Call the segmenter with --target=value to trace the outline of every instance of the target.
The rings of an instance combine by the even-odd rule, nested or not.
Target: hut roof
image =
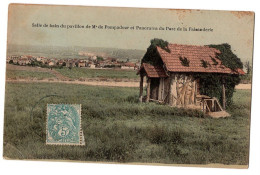
[[[143,70],[145,71],[148,77],[152,78],[167,77],[167,75],[165,71],[162,66],[154,66],[150,64],[146,63],[143,63],[138,72],[138,74]]]
[[[191,72],[212,73],[217,73],[238,74],[245,74],[243,70],[241,69],[234,71],[229,68],[228,68],[222,64],[221,60],[216,55],[221,53],[218,49],[212,48],[208,46],[185,45],[175,44],[169,44],[168,47],[170,51],[171,52],[168,52],[161,48],[157,46],[157,50],[161,58],[164,63],[167,70],[171,72]],[[185,59],[186,57],[189,62],[189,66],[184,66],[181,61],[180,58]],[[210,64],[206,67],[206,68],[202,66],[202,60]],[[213,60],[214,58],[217,63],[216,65],[214,61]]]

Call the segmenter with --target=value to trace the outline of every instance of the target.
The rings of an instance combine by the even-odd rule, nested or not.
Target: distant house
[[[135,70],[136,66],[135,63],[129,62],[125,62],[127,63],[122,63],[121,68],[122,69]]]
[[[42,62],[44,65],[46,61],[47,63],[47,58],[45,57],[38,57],[37,56],[36,61],[41,62]]]
[[[27,58],[25,57],[22,57],[18,59],[18,64],[21,65],[26,65],[32,62]]]
[[[36,61],[41,62],[42,61],[42,57],[38,57],[37,56]]]
[[[102,68],[105,67],[106,64],[105,61],[99,61],[97,64],[97,66]]]
[[[96,66],[94,62],[95,61],[88,61],[86,64],[87,67],[92,68],[96,68]],[[100,66],[99,65],[99,67],[100,67]]]
[[[91,64],[90,63],[89,68],[93,69],[96,68],[95,64]]]
[[[47,62],[48,66],[54,66],[55,64],[55,62],[53,61],[49,61]]]
[[[105,62],[112,63],[117,63],[117,60],[118,59],[109,57],[105,59]]]
[[[56,64],[59,66],[63,66],[64,60],[59,60]]]
[[[154,60],[158,60],[161,64],[153,65],[148,63],[142,63],[138,73],[140,76],[140,101],[156,101],[178,107],[188,107],[202,109],[202,111],[214,114],[211,112],[220,112],[220,115],[227,116],[229,115],[225,112],[225,83],[222,84],[222,92],[223,106],[221,106],[216,98],[200,94],[199,88],[199,79],[194,78],[194,73],[214,73],[222,75],[233,74],[235,75],[244,74],[243,69],[238,69],[234,71],[224,66],[221,61],[216,55],[222,53],[217,49],[206,46],[183,45],[173,44],[169,44],[168,47],[170,51],[168,52],[160,47],[156,46],[156,53],[152,56]],[[143,82],[145,76],[147,80],[146,96],[143,96]],[[211,66],[205,67],[202,66],[202,59]],[[186,66],[181,60],[186,59]]]
[[[6,60],[6,63],[9,63],[11,59],[9,56],[8,56]]]
[[[76,65],[74,60],[67,60],[66,63],[66,67],[75,67]]]
[[[82,60],[78,61],[78,67],[86,67],[86,62]]]

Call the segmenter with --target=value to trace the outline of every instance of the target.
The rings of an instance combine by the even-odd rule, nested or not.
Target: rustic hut
[[[214,117],[222,117],[230,115],[225,112],[225,84],[223,80],[222,84],[222,104],[221,106],[217,98],[208,96],[200,93],[199,84],[200,79],[193,75],[200,74],[214,73],[222,76],[233,74],[239,75],[244,73],[242,69],[231,70],[231,69],[223,65],[217,55],[221,53],[218,49],[207,46],[183,45],[175,44],[168,44],[167,50],[156,45],[156,51],[149,55],[154,60],[156,60],[156,64],[149,63],[149,61],[143,62],[138,72],[140,76],[140,101],[155,101],[173,106],[180,107],[200,109]],[[146,87],[146,96],[143,95],[144,77],[146,77],[147,82]]]

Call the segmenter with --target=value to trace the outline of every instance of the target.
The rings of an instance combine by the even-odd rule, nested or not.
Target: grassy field
[[[22,79],[35,78],[39,80],[46,78],[51,78],[55,77],[54,75],[48,72],[42,72],[22,70],[8,70],[7,68],[6,73],[6,78],[11,79]]]
[[[14,159],[50,159],[123,162],[128,162],[193,164],[221,163],[224,164],[248,164],[249,145],[250,91],[248,90],[238,90],[234,95],[234,104],[228,109],[232,116],[228,118],[215,119],[204,117],[202,113],[197,111],[179,109],[153,103],[138,103],[138,88],[123,88],[95,87],[79,85],[66,85],[42,83],[6,83],[5,110],[4,133],[4,156]],[[46,103],[71,103],[82,104],[82,127],[85,137],[86,145],[82,147],[78,146],[49,146],[45,145],[46,134],[45,129]],[[29,120],[33,116],[33,121]]]
[[[54,69],[59,72],[63,75],[70,78],[74,79],[85,78],[111,78],[115,79],[119,78],[119,79],[123,78],[128,79],[138,79],[139,77],[140,76],[136,75],[136,71],[132,70],[111,69],[95,69],[79,68],[75,67],[70,70],[70,69],[63,67],[65,68],[59,69]]]

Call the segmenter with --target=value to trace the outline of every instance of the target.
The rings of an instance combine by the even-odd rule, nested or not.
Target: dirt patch
[[[252,84],[239,84],[234,88],[237,89],[249,89],[249,91],[252,87]]]
[[[76,81],[71,81],[56,79],[45,79],[41,80],[31,79],[22,79],[14,80],[8,79],[5,81],[10,82],[17,82],[17,83],[21,82],[25,82],[29,83],[33,82],[46,83],[58,83],[75,84],[87,85],[96,86],[103,86],[120,87],[139,87],[139,82],[133,82],[135,81],[129,82],[125,82],[107,81],[99,81],[95,80],[89,81],[82,81],[74,80]],[[240,84],[235,87],[237,89],[251,89],[251,84]]]
[[[33,82],[40,83],[57,83],[74,84],[88,85],[93,86],[103,86],[120,87],[139,87],[139,83],[137,82],[120,82],[102,81],[65,81],[53,79],[51,80],[47,79],[39,80],[34,80],[23,79],[13,80],[7,79],[6,82],[26,83],[35,83]]]

